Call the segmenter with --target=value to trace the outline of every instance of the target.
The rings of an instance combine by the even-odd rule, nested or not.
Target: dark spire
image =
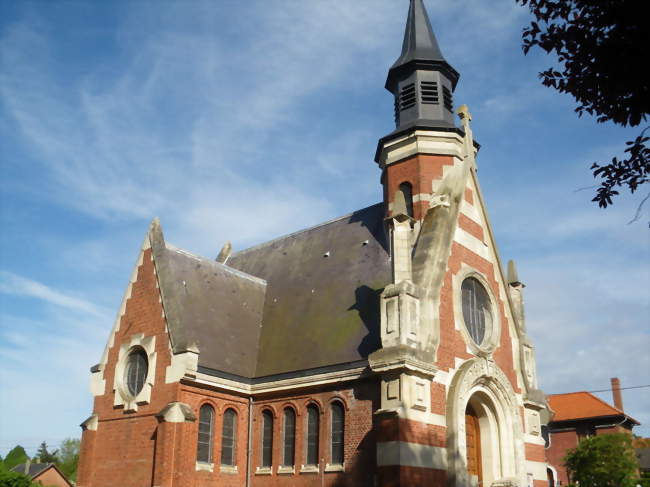
[[[401,66],[415,60],[445,62],[432,29],[426,10],[423,4],[422,0],[411,0],[403,43],[401,55],[393,65],[391,69]]]
[[[410,5],[401,54],[389,71],[385,87],[396,97],[396,124],[398,128],[413,125],[423,125],[431,127],[454,127],[451,96],[459,78],[459,74],[444,58],[433,33],[427,13],[422,0],[410,0]],[[436,110],[436,105],[444,109]]]

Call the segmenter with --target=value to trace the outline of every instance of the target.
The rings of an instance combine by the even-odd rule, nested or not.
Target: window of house
[[[342,465],[344,461],[344,409],[340,402],[336,402],[331,404],[331,464],[338,464]]]
[[[225,411],[223,418],[222,439],[221,462],[222,465],[231,466],[235,465],[236,433],[237,414],[232,408]]]
[[[295,436],[296,416],[294,410],[288,407],[284,409],[283,445],[283,466],[290,467],[294,465],[295,459]]]
[[[273,415],[271,411],[265,410],[262,414],[262,460],[261,467],[272,467],[273,428]]]
[[[148,372],[148,360],[147,355],[142,348],[137,348],[129,354],[125,371],[125,381],[127,385],[128,391],[134,398],[143,389]]]
[[[214,420],[214,409],[210,404],[205,404],[200,408],[199,415],[199,425],[197,445],[197,462],[211,463],[212,461],[213,432]]]
[[[409,217],[413,217],[413,195],[412,186],[409,182],[404,182],[399,185],[399,190],[403,198],[404,204],[405,202],[406,213]]]
[[[311,466],[318,465],[319,447],[319,410],[314,404],[307,406],[307,417],[306,458],[306,464]]]
[[[473,341],[480,346],[484,339],[486,334],[486,330],[491,326],[492,319],[490,298],[487,292],[483,286],[476,278],[468,277],[463,282],[461,287],[462,297],[462,312],[466,328]]]

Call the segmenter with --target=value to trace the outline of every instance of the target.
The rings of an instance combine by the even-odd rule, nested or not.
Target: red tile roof
[[[550,407],[555,413],[551,421],[562,421],[593,418],[607,416],[625,416],[635,423],[640,424],[639,422],[627,415],[622,411],[609,404],[590,393],[582,391],[572,393],[549,395],[548,398]]]

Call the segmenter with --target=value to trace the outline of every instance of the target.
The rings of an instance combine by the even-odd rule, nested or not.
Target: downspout
[[[251,471],[251,467],[252,461],[251,462],[252,450],[252,397],[249,397],[248,416],[248,432],[247,461],[247,465],[246,469],[247,473],[246,476],[246,487],[250,486]]]

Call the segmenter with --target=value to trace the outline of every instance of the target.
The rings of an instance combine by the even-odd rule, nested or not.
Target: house
[[[549,395],[548,400],[550,408],[554,413],[548,427],[547,457],[553,478],[553,483],[557,485],[566,485],[568,481],[567,472],[563,465],[563,459],[569,449],[576,447],[582,438],[599,434],[616,433],[632,433],[632,428],[641,423],[624,413],[619,378],[611,378],[614,407],[589,392],[577,392],[562,394]]]
[[[386,87],[394,96],[396,129],[379,140],[375,158],[380,170],[383,198],[378,204],[245,250],[235,251],[226,243],[216,260],[198,256],[167,243],[159,220],[151,222],[100,363],[92,367],[93,414],[84,422],[78,478],[80,487],[143,486],[463,486],[475,485],[543,487],[548,481],[540,419],[547,402],[537,383],[534,346],[526,333],[522,284],[513,261],[504,273],[478,182],[476,156],[480,145],[473,140],[468,107],[459,107],[460,126],[455,122],[453,94],[460,75],[442,55],[421,0],[411,0],[401,54],[388,72]]]
[[[73,485],[58,468],[54,463],[34,463],[28,462],[26,463],[20,464],[11,469],[11,471],[25,474],[34,483],[49,487],[73,487]]]

